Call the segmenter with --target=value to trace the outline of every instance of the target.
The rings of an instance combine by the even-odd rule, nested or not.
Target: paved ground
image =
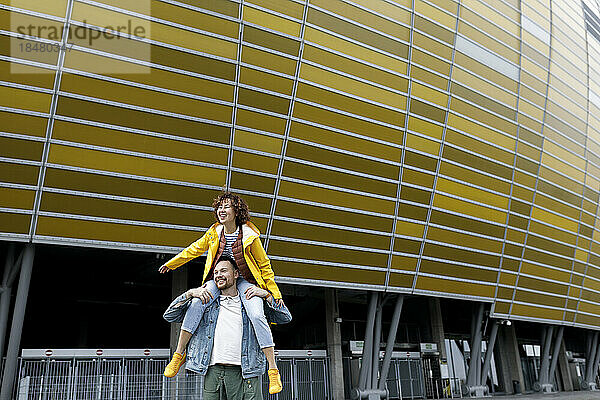
[[[600,399],[600,391],[592,392],[585,392],[579,391],[577,392],[565,392],[550,394],[538,394],[540,393],[532,394],[517,395],[503,396],[495,396],[498,400],[511,399],[518,399],[522,400],[529,399],[539,399],[537,400],[546,399],[585,400],[593,400]]]

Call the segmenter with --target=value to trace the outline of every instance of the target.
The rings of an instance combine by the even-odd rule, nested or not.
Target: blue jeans
[[[237,280],[237,287],[242,303],[255,332],[260,348],[274,347],[274,343],[272,333],[264,313],[263,302],[262,298],[255,296],[247,300],[244,292],[253,285],[240,276]],[[206,282],[205,288],[211,293],[213,299],[204,305],[201,300],[197,298],[193,299],[185,315],[181,329],[191,333],[195,332],[201,320],[207,306],[213,302],[220,293],[213,280]]]

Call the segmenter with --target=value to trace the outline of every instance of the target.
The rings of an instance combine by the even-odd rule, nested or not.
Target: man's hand
[[[186,292],[186,297],[189,298],[194,297],[198,298],[203,302],[201,303],[206,304],[213,299],[212,295],[210,293],[206,288],[202,287],[198,287],[198,288],[191,289]]]
[[[163,274],[170,271],[170,269],[164,265],[160,266],[162,267],[159,267],[158,271],[162,274]]]
[[[266,299],[270,296],[269,292],[257,286],[253,285],[246,290],[245,293],[247,299],[251,299],[251,298],[256,296],[261,298]]]

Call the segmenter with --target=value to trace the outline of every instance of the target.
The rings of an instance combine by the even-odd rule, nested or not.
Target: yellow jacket
[[[242,231],[242,240],[244,257],[248,267],[260,287],[270,292],[275,299],[280,299],[282,296],[274,280],[274,274],[268,257],[259,238],[260,232],[256,226],[249,221],[241,227]],[[202,281],[204,283],[212,265],[214,257],[219,248],[219,239],[224,226],[217,222],[210,227],[202,237],[190,245],[163,265],[172,270],[201,255],[208,250]]]

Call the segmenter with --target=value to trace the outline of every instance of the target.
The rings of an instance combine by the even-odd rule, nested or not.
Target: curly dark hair
[[[247,203],[239,196],[233,193],[228,191],[223,191],[218,197],[214,199],[212,204],[214,217],[218,221],[217,211],[219,206],[224,200],[229,199],[232,206],[234,210],[236,216],[235,218],[237,226],[241,226],[250,220],[249,209]]]

